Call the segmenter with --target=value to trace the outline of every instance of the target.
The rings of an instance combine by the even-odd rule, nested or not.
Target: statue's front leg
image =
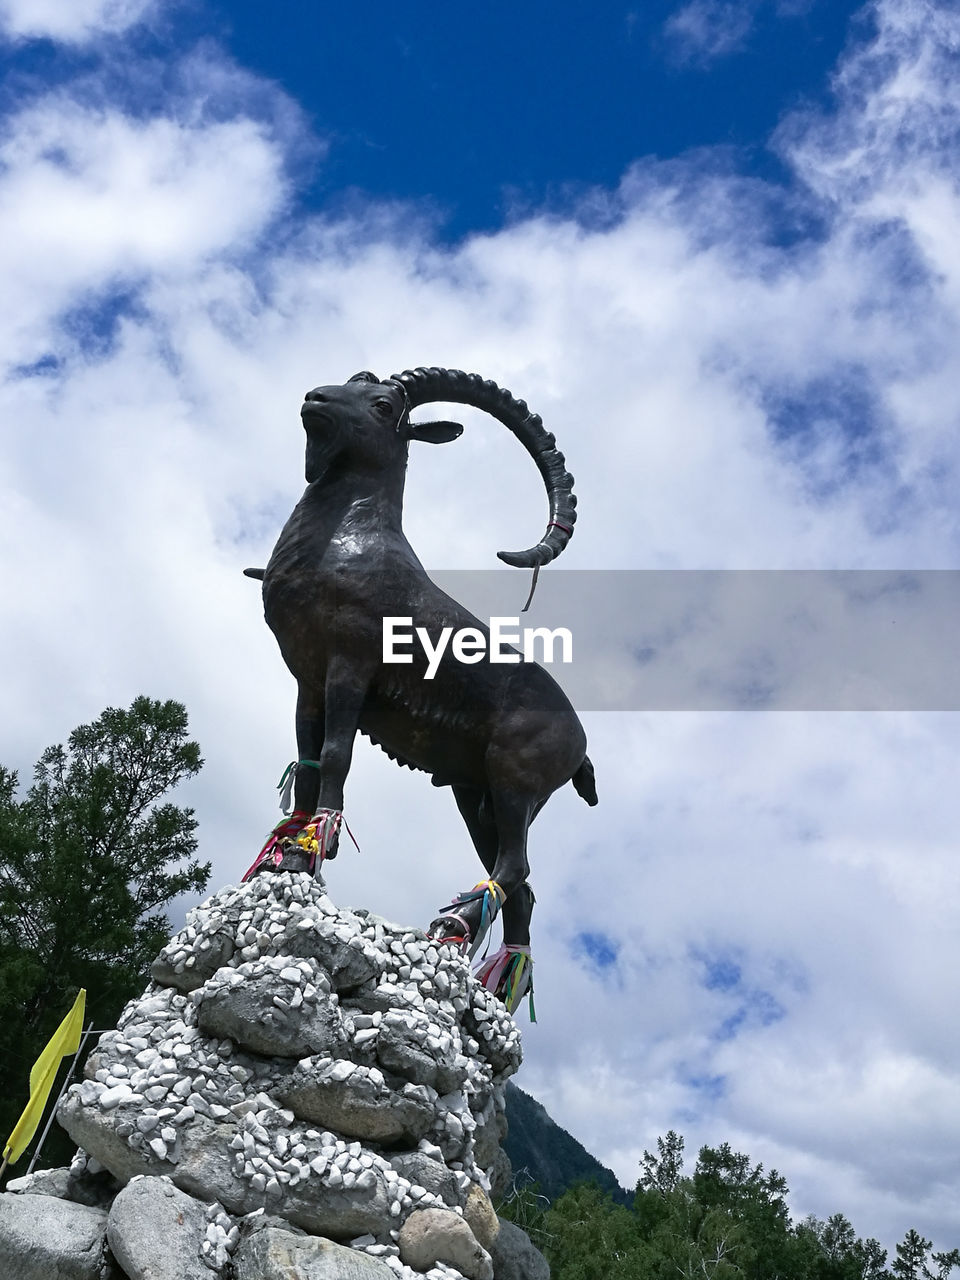
[[[349,771],[361,713],[371,680],[366,670],[354,668],[345,656],[331,660],[328,669],[324,693],[323,734],[322,746],[318,756],[318,779],[316,809],[342,812],[346,779]]]
[[[336,857],[343,818],[343,798],[346,779],[350,768],[359,719],[369,684],[367,673],[353,669],[344,658],[330,663],[324,694],[322,745],[310,777],[311,784],[316,779],[314,789],[302,793],[311,799],[314,811],[295,840],[309,861],[307,869],[318,875],[323,862]]]
[[[296,717],[298,760],[288,765],[277,786],[281,793],[280,805],[286,815],[271,831],[253,864],[243,877],[244,882],[264,871],[297,870],[313,870],[313,860],[296,843],[296,839],[307,826],[316,810],[320,784],[319,759],[323,746],[324,724],[323,701],[301,686],[299,690]]]

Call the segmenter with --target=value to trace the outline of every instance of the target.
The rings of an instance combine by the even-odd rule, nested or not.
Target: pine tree
[[[892,1265],[892,1271],[897,1280],[945,1280],[953,1269],[960,1266],[960,1250],[954,1249],[948,1252],[935,1252],[928,1258],[928,1252],[932,1247],[931,1242],[911,1227],[906,1234],[902,1242],[895,1247],[897,1256]],[[928,1262],[933,1262],[935,1271],[928,1266]]]
[[[675,1190],[679,1183],[683,1172],[683,1159],[684,1139],[673,1130],[669,1130],[665,1138],[659,1136],[657,1140],[658,1154],[655,1156],[645,1149],[641,1163],[642,1170],[638,1185],[645,1190],[655,1190],[664,1196]]]

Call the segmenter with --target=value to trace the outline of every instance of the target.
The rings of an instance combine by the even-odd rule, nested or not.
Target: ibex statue
[[[402,765],[429,772],[435,786],[450,786],[488,878],[454,900],[430,926],[431,935],[474,954],[502,907],[504,946],[481,967],[481,976],[513,1011],[531,982],[529,927],[534,898],[528,883],[527,830],[552,793],[569,781],[590,805],[598,801],[584,731],[566,695],[544,669],[532,662],[492,663],[488,655],[468,665],[446,650],[431,680],[426,680],[426,656],[413,651],[409,663],[384,662],[384,617],[409,619],[435,642],[443,628],[473,628],[488,637],[488,628],[430,581],[402,530],[403,494],[409,442],[446,443],[460,436],[463,427],[451,422],[411,423],[410,410],[432,401],[465,403],[487,411],[510,429],[534,459],[546,486],[551,511],[544,538],[529,551],[498,554],[510,566],[539,568],[561,553],[572,533],[577,511],[572,482],[553,437],[524,403],[490,381],[458,371],[420,368],[382,381],[363,371],[343,385],[318,387],[307,394],[301,413],[306,435],[306,490],[281,533],[265,571],[246,571],[262,579],[265,617],[298,684],[293,814],[275,828],[247,876],[278,868],[314,871],[337,851],[345,784],[358,729]]]

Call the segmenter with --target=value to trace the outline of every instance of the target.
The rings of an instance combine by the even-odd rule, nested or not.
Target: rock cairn
[[[49,1171],[12,1182],[0,1200],[0,1272],[25,1280],[59,1274],[82,1280],[288,1280],[458,1280],[543,1280],[549,1273],[541,1256],[511,1228],[502,1229],[490,1199],[506,1186],[511,1173],[500,1143],[505,1134],[504,1087],[522,1059],[519,1032],[503,1005],[475,980],[460,952],[363,911],[337,909],[319,881],[303,873],[281,873],[226,888],[197,908],[152,965],[153,982],[100,1041],[60,1106],[58,1119],[81,1148],[70,1169]]]

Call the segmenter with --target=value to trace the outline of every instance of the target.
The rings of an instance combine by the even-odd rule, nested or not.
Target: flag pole
[[[55,1117],[59,1103],[71,1081],[79,1061],[81,1052],[87,1039],[91,1035],[93,1026],[93,1019],[91,1019],[83,1033],[76,1052],[73,1056],[70,1068],[67,1073],[63,1084],[55,1102],[26,1172],[28,1177],[33,1171]],[[6,1158],[0,1170],[0,1178],[7,1164]]]

